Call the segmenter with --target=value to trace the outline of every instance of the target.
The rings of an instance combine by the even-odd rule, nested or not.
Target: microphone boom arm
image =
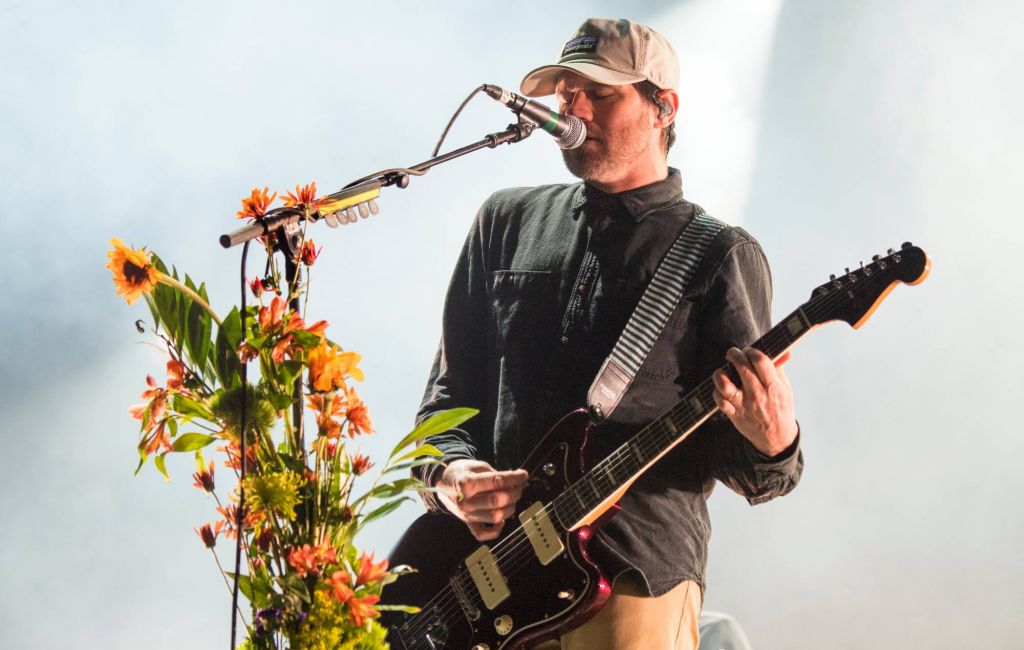
[[[487,135],[481,140],[427,160],[407,168],[392,170],[359,180],[354,184],[327,196],[323,205],[309,216],[309,221],[316,222],[333,213],[367,202],[379,196],[381,188],[395,185],[400,188],[408,187],[410,175],[422,175],[432,167],[484,148],[495,148],[501,144],[520,142],[531,135],[537,124],[521,117],[517,124],[512,124],[505,130]],[[219,242],[225,249],[253,239],[271,234],[307,219],[305,211],[297,207],[283,207],[272,210],[251,224],[220,236]]]

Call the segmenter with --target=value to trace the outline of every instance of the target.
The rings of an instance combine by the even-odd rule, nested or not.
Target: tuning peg
[[[895,249],[891,248],[890,247],[887,251],[888,256],[889,255],[892,255],[895,251]]]
[[[836,280],[837,276],[834,274],[830,274],[829,279],[834,282]]]
[[[876,262],[881,259],[880,255],[876,254],[871,257],[873,262]]]
[[[849,267],[845,267],[845,273],[848,274],[850,273],[850,269]]]
[[[337,228],[339,225],[336,215],[336,213],[331,213],[324,216],[324,220],[327,226],[333,228]]]
[[[906,249],[912,247],[912,243],[908,241],[909,242],[905,242],[901,245],[901,249]]]
[[[358,213],[361,218],[365,219],[369,217],[369,210],[365,202],[357,205]]]
[[[371,199],[368,203],[369,210],[372,215],[376,215],[379,213],[380,209],[375,199]]]

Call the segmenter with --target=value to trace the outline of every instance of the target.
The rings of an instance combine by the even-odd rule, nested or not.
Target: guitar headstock
[[[843,320],[858,329],[871,315],[897,283],[916,285],[925,280],[930,270],[931,261],[923,250],[907,242],[898,250],[890,249],[885,257],[876,254],[870,263],[854,270],[847,269],[842,277],[831,276],[830,281],[816,288],[803,308],[805,316],[815,325],[834,320]]]

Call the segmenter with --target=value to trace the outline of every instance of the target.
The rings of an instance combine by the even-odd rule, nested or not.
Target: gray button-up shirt
[[[617,339],[664,254],[701,207],[683,200],[679,171],[672,169],[664,181],[612,195],[580,183],[503,190],[493,194],[482,206],[457,263],[444,305],[442,338],[418,416],[420,420],[438,410],[468,405],[481,411],[462,428],[429,439],[445,453],[445,460],[479,458],[499,469],[516,469],[559,417],[586,404],[586,392]],[[710,529],[706,500],[716,478],[755,504],[786,493],[796,485],[803,465],[798,442],[774,459],[763,456],[720,414],[710,420],[643,475],[621,499],[622,511],[604,525],[590,544],[591,554],[610,576],[625,575],[655,596],[690,578],[703,586]],[[728,227],[714,239],[682,299],[625,397],[595,438],[597,449],[606,453],[682,399],[685,394],[723,364],[728,347],[748,345],[770,326],[771,277],[760,245],[743,229]],[[429,483],[437,479],[435,470],[422,478]],[[429,497],[428,506],[442,507]]]

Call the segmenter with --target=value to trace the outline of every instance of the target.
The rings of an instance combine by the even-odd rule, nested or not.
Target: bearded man
[[[444,306],[442,338],[419,414],[421,420],[440,410],[468,405],[481,411],[462,427],[428,439],[444,452],[443,464],[423,472],[421,479],[439,490],[428,497],[430,507],[461,519],[478,541],[497,539],[512,516],[528,476],[521,463],[559,416],[586,404],[587,391],[671,244],[703,209],[683,198],[680,173],[666,164],[679,106],[677,57],[667,39],[648,27],[625,20],[588,19],[564,46],[557,63],[532,70],[522,81],[521,92],[528,96],[556,95],[559,112],[580,118],[588,131],[582,146],[563,153],[568,170],[583,182],[501,190],[483,204],[458,259]],[[716,479],[756,504],[786,493],[797,484],[802,466],[791,388],[783,372],[749,344],[770,326],[771,279],[768,264],[757,241],[741,228],[724,227],[712,240],[659,338],[610,419],[599,427],[593,445],[605,454],[683,398],[696,385],[715,372],[715,402],[721,411],[640,477],[619,501],[622,508],[590,541],[589,552],[613,583],[610,599],[593,619],[544,646],[575,650],[696,648],[710,532],[706,500]],[[727,361],[738,371],[738,385],[717,369]]]

